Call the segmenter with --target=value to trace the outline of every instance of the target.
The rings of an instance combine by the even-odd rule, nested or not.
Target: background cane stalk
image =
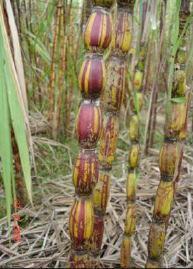
[[[171,83],[171,77],[169,72],[168,95],[168,100],[166,110],[165,139],[160,151],[160,159],[159,163],[160,173],[160,183],[158,187],[154,207],[153,220],[150,228],[148,246],[148,259],[146,265],[147,268],[161,266],[161,258],[164,247],[165,239],[172,207],[174,199],[177,181],[179,180],[182,159],[183,157],[183,141],[186,137],[186,133],[188,106],[189,92],[187,95],[187,89],[185,67],[187,60],[187,44],[184,38],[185,31],[187,27],[186,21],[188,16],[190,15],[190,1],[187,6],[187,1],[178,1],[177,6],[180,16],[180,21],[178,25],[180,36],[176,34],[175,38],[178,38],[177,42],[178,46],[174,46],[172,53],[174,57],[169,68],[170,72],[175,64],[176,68],[173,83]]]
[[[137,182],[139,174],[138,168],[139,164],[140,154],[140,117],[141,117],[140,113],[142,109],[144,101],[144,90],[143,85],[145,68],[146,52],[147,50],[145,40],[146,42],[146,33],[145,27],[146,23],[147,3],[146,1],[141,1],[139,7],[139,12],[142,16],[141,17],[142,19],[140,23],[141,27],[138,34],[139,42],[139,46],[136,52],[137,61],[132,77],[131,89],[129,90],[130,108],[131,111],[129,117],[129,136],[131,145],[130,146],[128,158],[128,173],[126,190],[127,196],[127,208],[126,213],[124,234],[121,246],[121,250],[120,263],[122,268],[128,268],[132,266],[131,263],[132,237],[136,230],[136,217],[137,213],[135,201],[136,197]]]
[[[128,11],[129,5],[129,1],[117,1],[117,9],[114,8],[113,12],[114,24],[114,30],[111,45],[111,50],[110,50],[106,61],[107,71],[105,89],[102,98],[102,102],[104,119],[102,132],[99,149],[99,163],[100,161],[99,179],[93,193],[94,211],[94,229],[92,241],[94,247],[93,249],[93,253],[96,257],[100,257],[101,248],[103,240],[104,226],[104,219],[110,195],[111,172],[116,152],[116,148],[119,132],[119,116],[125,93],[125,86],[127,62],[127,56],[131,43],[131,34],[132,22],[131,15]]]

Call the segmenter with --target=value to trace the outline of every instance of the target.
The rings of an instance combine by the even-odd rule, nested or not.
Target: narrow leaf
[[[12,195],[12,188],[11,184],[12,180],[12,160],[11,145],[10,130],[9,113],[7,96],[6,91],[6,87],[4,77],[4,58],[0,56],[0,153],[1,165],[2,165],[1,169],[3,181],[5,192],[6,202],[6,206],[7,214],[9,225],[10,226],[11,213]],[[0,51],[2,51],[2,33],[0,30]]]

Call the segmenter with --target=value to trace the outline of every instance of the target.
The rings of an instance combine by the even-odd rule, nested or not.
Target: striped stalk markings
[[[79,73],[79,85],[83,100],[82,101],[78,113],[76,123],[76,134],[80,146],[80,150],[75,162],[72,179],[75,189],[76,196],[70,212],[69,223],[69,227],[71,242],[71,251],[69,259],[70,268],[89,268],[93,266],[93,261],[91,255],[91,251],[94,246],[91,243],[91,239],[94,227],[102,227],[98,230],[99,234],[104,227],[99,225],[101,220],[94,219],[94,211],[92,195],[93,189],[98,181],[99,173],[99,163],[98,156],[96,152],[97,143],[100,138],[102,129],[102,116],[99,99],[98,99],[104,88],[105,78],[105,66],[103,58],[103,52],[110,44],[112,36],[112,21],[111,16],[107,8],[111,7],[114,1],[107,0],[105,1],[94,1],[94,6],[86,24],[84,34],[84,39],[85,47],[88,51],[86,54]],[[103,195],[102,203],[98,206],[104,207],[107,199]]]
[[[102,55],[93,54],[90,54],[86,55],[79,74],[79,86],[84,97],[85,98],[89,98],[94,96],[95,98],[99,97],[104,88],[105,80],[105,68],[103,59]]]
[[[98,6],[94,8],[92,13],[89,18],[85,28],[84,36],[84,40],[86,48],[92,51],[102,51],[107,48],[110,44],[112,37],[112,19],[110,14],[106,10]]]
[[[101,166],[107,170],[111,169],[112,165],[113,160],[114,162],[116,148],[118,135],[119,129],[119,123],[117,115],[112,113],[108,113],[104,115],[103,122],[103,128],[101,138],[99,152],[99,159]]]
[[[79,195],[87,195],[91,193],[92,193],[94,187],[98,180],[99,168],[99,163],[96,152],[92,150],[84,150],[84,149],[79,152],[79,154],[76,159],[74,167],[73,176],[73,181],[75,188],[75,192]]]
[[[82,148],[87,149],[92,149],[96,148],[97,143],[100,137],[102,125],[102,119],[101,110],[98,102],[93,102],[89,100],[84,100],[81,104],[78,114],[77,118],[76,127],[76,132],[78,141]]]
[[[188,95],[186,92],[186,75],[185,71],[186,55],[186,40],[183,38],[182,46],[178,49],[176,57],[176,67],[179,68],[175,73],[172,91],[172,97],[170,107],[170,113],[167,114],[165,128],[165,139],[160,151],[160,161],[159,165],[160,171],[160,183],[158,187],[154,206],[153,219],[149,232],[148,249],[148,257],[146,265],[146,268],[154,268],[161,267],[161,258],[164,249],[165,239],[175,193],[176,185],[179,179],[181,164],[183,156],[183,142],[186,137],[186,131],[188,108]],[[180,15],[180,33],[182,32],[187,18],[190,14],[189,7],[190,1],[182,1]],[[184,102],[177,103],[172,100],[174,98],[184,98]]]
[[[73,249],[77,251],[85,250],[89,248],[88,241],[92,235],[93,229],[93,209],[92,202],[89,197],[87,198],[79,197],[81,198],[76,198],[73,205],[71,209],[70,216],[69,224],[70,236],[72,240]]]

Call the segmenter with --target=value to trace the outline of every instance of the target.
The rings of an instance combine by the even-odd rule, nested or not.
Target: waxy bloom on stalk
[[[95,148],[98,141],[100,137],[102,124],[102,118],[100,106],[96,102],[88,101],[83,101],[80,107],[78,114],[76,126],[76,131],[79,143],[85,149],[90,149]]]

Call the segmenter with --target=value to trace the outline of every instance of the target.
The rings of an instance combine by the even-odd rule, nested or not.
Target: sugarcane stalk
[[[61,3],[60,9],[59,24],[59,36],[58,36],[60,44],[61,59],[59,64],[58,81],[58,92],[56,100],[56,104],[54,113],[53,118],[52,135],[54,139],[56,139],[58,135],[59,129],[60,131],[61,121],[62,104],[64,88],[64,83],[63,79],[65,74],[66,64],[66,51],[67,37],[65,34],[65,29],[64,10],[64,5],[62,1]]]
[[[113,162],[115,158],[116,148],[119,132],[119,115],[124,96],[126,75],[127,59],[128,52],[131,44],[131,25],[132,27],[131,15],[128,11],[129,7],[129,1],[117,1],[117,11],[115,15],[115,24],[111,46],[111,50],[108,58],[106,64],[107,67],[105,89],[102,95],[103,119],[103,128],[100,141],[99,154],[99,179],[94,190],[93,196],[94,208],[94,228],[92,240],[92,252],[95,257],[99,257],[103,240],[104,224],[104,219],[109,199],[110,193],[111,173]]]
[[[48,119],[50,123],[51,131],[53,139],[57,139],[60,129],[61,123],[62,105],[62,101],[64,98],[64,90],[65,88],[64,79],[66,67],[66,55],[67,35],[65,35],[66,24],[65,26],[66,21],[64,15],[65,10],[64,8],[64,4],[63,0],[58,0],[57,4],[54,29],[53,42],[52,54],[50,74],[49,89],[49,104]],[[58,67],[58,73],[57,70],[57,65]],[[58,66],[57,64],[58,61]]]
[[[79,85],[83,100],[82,101],[78,113],[76,124],[76,129],[77,139],[80,146],[80,150],[74,165],[73,178],[73,183],[75,187],[76,198],[71,209],[69,221],[69,226],[71,242],[71,251],[69,259],[70,267],[73,268],[89,268],[93,266],[94,260],[91,254],[92,253],[93,245],[91,241],[94,227],[98,226],[94,217],[94,211],[92,194],[99,177],[99,162],[96,150],[97,144],[101,135],[102,127],[102,115],[99,98],[102,91],[103,91],[105,79],[105,66],[103,56],[104,51],[110,44],[112,36],[112,21],[109,9],[114,2],[109,0],[101,1],[93,2],[93,8],[85,27],[84,36],[84,43],[87,50],[79,75]],[[100,197],[104,192],[99,192],[95,199],[100,201]],[[103,197],[102,202],[99,206],[103,207],[106,203],[105,197]],[[99,218],[99,227],[102,228]],[[106,181],[105,176],[103,181]]]
[[[131,112],[129,118],[129,125],[128,132],[131,144],[129,149],[128,160],[128,172],[126,188],[127,198],[127,208],[125,222],[125,226],[123,240],[121,246],[120,264],[122,268],[130,268],[131,266],[132,237],[136,230],[136,203],[135,205],[138,174],[138,170],[140,157],[140,113],[142,109],[144,101],[143,90],[144,64],[145,66],[145,46],[143,42],[140,43],[139,56],[138,61],[135,68],[132,81],[132,90],[129,91],[130,99],[130,108]]]
[[[49,104],[48,119],[51,123],[53,119],[55,100],[55,89],[56,71],[56,61],[57,45],[57,41],[59,30],[60,18],[61,8],[61,4],[60,0],[58,0],[56,12],[55,18],[54,33],[53,41],[51,66],[50,71],[49,91]]]
[[[131,241],[136,229],[136,203],[135,205],[138,174],[138,169],[140,157],[140,112],[143,106],[143,83],[144,65],[145,57],[144,46],[141,46],[139,55],[139,59],[136,67],[134,73],[132,87],[133,85],[133,90],[130,94],[130,105],[131,113],[129,123],[129,129],[128,131],[131,144],[130,147],[128,157],[128,173],[126,190],[127,194],[127,210],[126,214],[124,235],[121,247],[121,252],[120,263],[122,268],[131,268],[131,257],[132,243]],[[126,242],[129,242],[129,249],[127,246]]]
[[[74,74],[71,72],[70,71],[69,78],[69,86],[68,97],[66,94],[66,101],[68,102],[65,102],[66,106],[65,117],[66,122],[64,128],[64,133],[69,133],[70,125],[71,113],[73,97],[74,89]],[[76,52],[76,47],[78,42],[74,40],[75,36],[74,18],[73,15],[72,8],[69,8],[69,15],[70,17],[69,22],[69,26],[72,30],[69,36],[69,43],[68,41],[69,53],[70,57],[73,58],[74,68],[74,72],[76,75],[76,61],[77,57]],[[72,1],[70,3],[72,6]],[[66,37],[66,41],[67,43],[67,39]],[[67,56],[66,54],[65,56]],[[66,49],[66,46],[65,47]]]
[[[159,163],[160,175],[160,183],[158,187],[154,206],[153,219],[149,233],[148,248],[148,260],[147,258],[146,268],[155,268],[155,265],[161,268],[161,257],[163,252],[168,225],[175,194],[176,185],[179,180],[181,166],[183,155],[183,144],[186,137],[186,131],[189,102],[188,97],[189,95],[186,90],[186,76],[185,67],[187,51],[186,44],[186,39],[183,37],[181,45],[177,52],[175,61],[177,70],[175,73],[172,90],[170,104],[170,110],[168,114],[166,114],[165,135],[165,139],[160,151],[160,159]],[[182,1],[180,13],[180,35],[182,32],[187,18],[190,14],[189,5],[191,1]],[[174,102],[178,99],[182,99],[182,103]]]

